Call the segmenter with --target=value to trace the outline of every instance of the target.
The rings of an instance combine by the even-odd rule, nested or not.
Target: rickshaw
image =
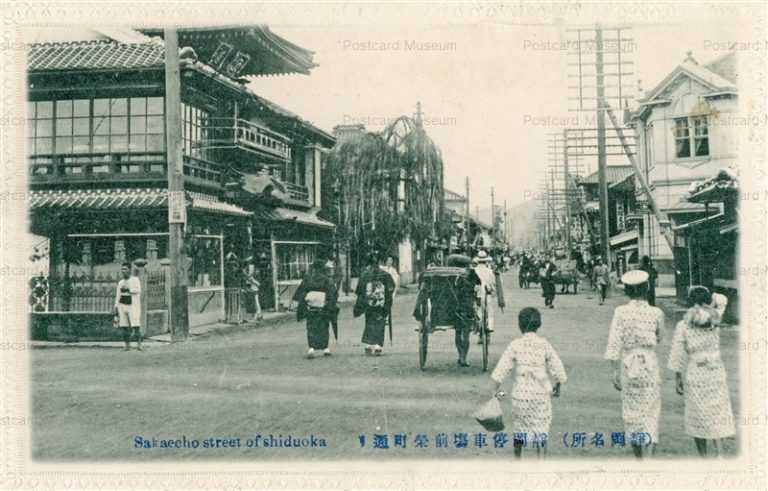
[[[482,347],[482,369],[487,372],[488,360],[489,336],[487,330],[487,302],[481,302],[479,320],[476,312],[477,298],[474,283],[469,279],[474,273],[467,268],[448,266],[429,267],[421,276],[414,316],[419,322],[418,334],[419,346],[419,368],[424,370],[426,365],[429,337],[433,332],[454,329],[457,323],[471,323],[473,332],[479,334]]]

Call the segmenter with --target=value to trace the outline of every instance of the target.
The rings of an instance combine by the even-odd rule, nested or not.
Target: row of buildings
[[[609,242],[612,266],[619,273],[638,266],[642,256],[649,256],[658,271],[658,286],[675,288],[680,299],[685,298],[689,286],[701,284],[725,294],[730,298],[729,316],[733,321],[738,311],[738,209],[739,205],[737,140],[739,125],[736,55],[730,52],[706,64],[701,64],[690,55],[640,100],[636,109],[625,115],[626,132],[634,132],[637,164],[650,188],[652,197],[665,219],[661,224],[650,209],[648,199],[632,165],[611,165],[607,167]],[[578,189],[572,204],[571,234],[586,256],[601,254],[598,176],[596,172],[575,181]],[[671,229],[675,240],[671,247],[664,235],[664,229]]]
[[[239,297],[236,291],[244,260],[251,257],[261,284],[260,298],[264,309],[284,308],[319,248],[333,245],[334,224],[323,218],[324,189],[321,183],[326,155],[337,138],[248,88],[254,77],[309,73],[315,66],[313,53],[273,33],[267,26],[179,29],[183,163],[184,195],[169,194],[166,137],[165,41],[163,29],[87,29],[47,30],[28,45],[27,160],[30,190],[30,230],[38,244],[34,256],[42,272],[29,283],[33,337],[41,339],[109,337],[115,286],[122,262],[139,260],[146,283],[146,327],[148,335],[169,331],[169,218],[183,221],[188,294],[188,318],[191,327],[225,320]]]

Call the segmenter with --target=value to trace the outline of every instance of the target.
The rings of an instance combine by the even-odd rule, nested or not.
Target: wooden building
[[[689,51],[685,59],[639,101],[639,105],[632,118],[636,136],[638,164],[651,188],[655,203],[671,222],[667,224],[659,223],[647,205],[643,207],[641,235],[639,240],[640,254],[650,256],[659,272],[659,286],[687,288],[687,278],[681,276],[674,253],[664,237],[663,230],[670,225],[677,227],[706,217],[708,211],[702,203],[688,201],[687,196],[688,188],[693,183],[708,178],[722,168],[736,165],[738,156],[738,136],[739,126],[736,122],[738,111],[738,68],[736,52],[728,52],[707,63],[699,63]],[[638,200],[645,201],[645,197],[639,193]]]
[[[184,196],[170,200],[167,188],[164,45],[160,28],[131,32],[130,40],[102,31],[89,31],[78,41],[37,42],[28,46],[28,160],[31,192],[30,209],[31,233],[49,238],[48,277],[33,280],[33,320],[46,319],[32,326],[37,337],[89,338],[107,336],[119,266],[124,261],[144,262],[148,295],[148,334],[168,331],[164,260],[167,256],[169,210],[186,215],[185,240],[190,326],[225,320],[225,289],[240,287],[225,269],[225,257],[255,257],[262,280],[262,305],[279,309],[281,295],[299,280],[320,244],[331,241],[333,225],[316,217],[320,204],[320,171],[324,152],[334,144],[335,138],[247,88],[248,77],[310,72],[314,65],[312,53],[272,33],[267,26],[179,29],[181,83]],[[78,317],[74,331],[70,319]]]
[[[739,199],[738,179],[733,169],[725,168],[708,178],[691,184],[686,198],[691,203],[705,206],[705,217],[675,227],[675,242],[674,253],[678,274],[677,295],[680,300],[686,299],[689,286],[703,285],[728,297],[729,303],[724,317],[727,322],[738,322],[739,264],[739,245],[738,222]]]
[[[608,186],[608,222],[611,257],[609,261],[613,269],[620,274],[637,266],[639,262],[638,251],[638,239],[642,225],[637,218],[637,206],[635,196],[635,187],[634,172],[632,166],[607,166],[606,171],[606,179]],[[591,246],[588,252],[590,257],[599,256],[601,251],[599,234],[600,226],[599,203],[599,177],[597,171],[580,180],[578,184],[582,191],[585,200],[584,213],[578,218],[589,221],[582,226],[587,231],[591,230]]]

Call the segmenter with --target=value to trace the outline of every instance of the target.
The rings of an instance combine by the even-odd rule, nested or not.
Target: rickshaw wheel
[[[427,300],[426,311],[422,321],[420,330],[418,334],[419,336],[419,365],[421,370],[424,370],[426,365],[428,345],[429,327],[431,323],[431,302]]]

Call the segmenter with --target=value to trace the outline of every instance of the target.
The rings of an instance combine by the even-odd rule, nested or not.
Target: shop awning
[[[293,222],[305,225],[322,227],[323,228],[335,228],[334,224],[318,217],[319,208],[314,208],[308,211],[298,210],[280,207],[271,207],[264,205],[259,205],[253,208],[254,216],[256,220],[271,222]]]
[[[32,191],[30,195],[30,210],[51,209],[84,209],[101,210],[162,208],[167,206],[167,190],[158,188],[139,188],[133,189],[74,190],[54,190]]]
[[[65,209],[100,210],[123,210],[160,209],[167,208],[168,202],[167,190],[162,188],[133,188],[129,189],[56,190],[49,190],[31,191],[30,196],[30,210]],[[195,210],[240,216],[251,216],[249,212],[233,204],[221,201],[214,196],[192,192],[186,192],[187,206]]]
[[[190,199],[192,209],[196,209],[202,211],[238,216],[251,216],[251,213],[236,205],[218,200],[215,196],[206,195],[201,193],[187,192],[188,204]]]
[[[610,238],[610,246],[615,246],[627,242],[631,240],[636,240],[638,237],[638,230],[632,230],[630,231],[622,232]]]
[[[278,207],[274,209],[274,213],[283,221],[294,221],[302,224],[327,228],[334,228],[335,224],[322,219],[317,216],[318,209],[313,209],[308,212],[299,210]]]
[[[677,202],[670,207],[662,210],[668,214],[700,213],[705,211],[706,209],[705,205],[697,203],[689,202],[687,199],[683,198]]]

